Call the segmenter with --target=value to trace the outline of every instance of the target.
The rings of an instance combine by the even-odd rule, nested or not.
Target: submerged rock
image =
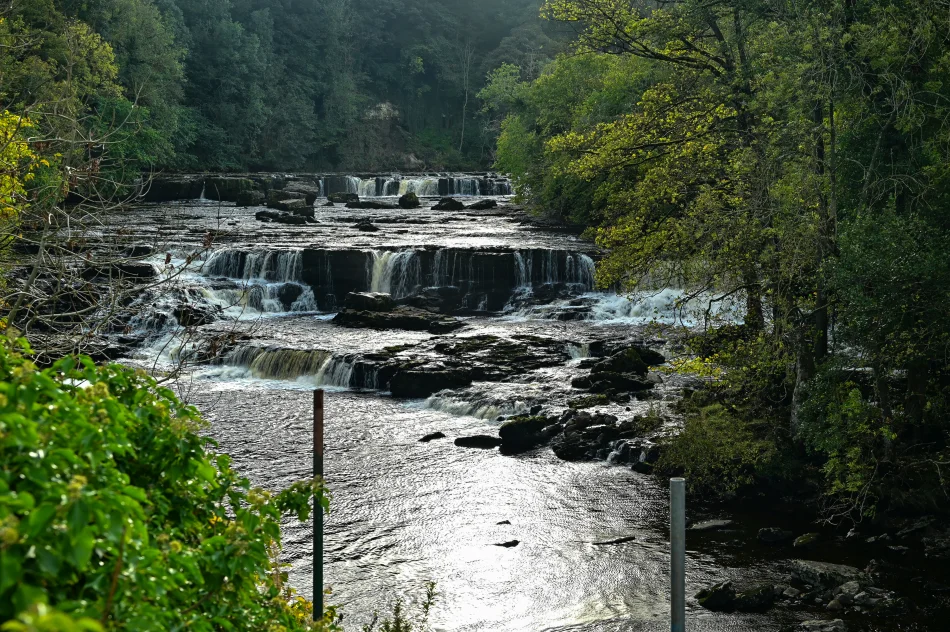
[[[734,521],[726,519],[716,519],[714,520],[708,520],[699,522],[694,524],[689,527],[689,530],[694,531],[714,531],[726,529],[730,527],[734,524]]]
[[[501,438],[484,435],[477,435],[475,436],[455,438],[454,444],[459,447],[483,449],[493,449],[501,445]]]
[[[506,548],[512,548],[517,547],[520,543],[520,541],[516,540],[506,542],[502,543],[498,543],[493,546],[496,546]]]
[[[351,209],[376,210],[390,210],[399,208],[395,205],[383,202],[373,201],[351,201],[346,203],[346,208]]]
[[[418,440],[419,442],[428,443],[438,439],[442,439],[447,438],[445,434],[441,432],[436,432],[427,435]]]
[[[847,632],[847,627],[843,620],[838,619],[828,621],[812,620],[803,622],[795,629],[799,632]]]

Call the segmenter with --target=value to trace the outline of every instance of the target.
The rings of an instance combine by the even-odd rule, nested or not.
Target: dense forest
[[[347,1],[256,0],[16,0],[6,5],[2,35],[8,39],[0,95],[9,111],[48,113],[51,103],[74,98],[90,128],[114,138],[118,127],[123,140],[112,153],[135,159],[142,168],[174,170],[347,170],[483,168],[491,164],[494,139],[475,97],[489,70],[507,61],[534,72],[558,52],[560,41],[539,17],[537,3],[530,0],[495,0],[477,3],[424,0]]]
[[[575,26],[579,34],[569,54],[558,57],[534,80],[513,64],[497,68],[482,95],[501,128],[497,167],[513,175],[522,199],[539,211],[583,226],[610,254],[597,266],[600,284],[634,291],[671,285],[745,301],[744,325],[720,327],[694,340],[684,356],[685,369],[723,378],[685,404],[690,422],[666,459],[667,471],[687,471],[694,486],[726,496],[763,483],[774,494],[787,482],[800,493],[809,479],[822,490],[825,518],[858,520],[896,510],[924,511],[946,506],[947,432],[950,324],[950,228],[946,206],[950,100],[950,33],[945,2],[779,2],[628,2],[624,0],[551,0],[542,8],[545,17]]]

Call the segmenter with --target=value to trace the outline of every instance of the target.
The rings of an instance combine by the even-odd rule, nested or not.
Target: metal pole
[[[313,621],[322,620],[324,611],[323,576],[323,523],[324,515],[323,510],[315,493],[314,500],[314,516],[313,587]],[[314,413],[313,436],[314,453],[313,460],[313,472],[314,478],[323,477],[324,471],[323,465],[324,449],[324,390],[314,390]]]
[[[674,478],[670,480],[671,500],[671,632],[685,632],[685,542],[686,538],[685,491],[685,478]]]

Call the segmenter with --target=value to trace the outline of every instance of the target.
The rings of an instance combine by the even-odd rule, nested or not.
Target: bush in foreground
[[[213,442],[195,433],[202,423],[198,413],[144,374],[115,365],[99,367],[87,358],[64,358],[43,372],[27,359],[30,350],[26,343],[0,333],[0,627],[5,631],[188,630],[266,631],[337,630],[332,609],[322,623],[310,624],[311,605],[285,587],[273,553],[280,548],[280,518],[290,513],[305,521],[310,513],[309,500],[317,491],[323,510],[329,501],[321,482],[303,481],[276,495],[252,487],[232,469],[228,456],[212,454]]]

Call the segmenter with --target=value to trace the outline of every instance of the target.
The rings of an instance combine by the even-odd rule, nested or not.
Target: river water
[[[500,210],[447,212],[431,210],[434,197],[417,210],[354,210],[317,204],[316,223],[297,227],[256,222],[254,209],[199,201],[146,206],[123,218],[124,230],[144,243],[161,243],[153,263],[175,279],[172,294],[144,296],[148,309],[134,322],[136,349],[125,362],[167,370],[215,336],[228,340],[229,350],[214,361],[189,366],[175,384],[181,395],[201,410],[210,423],[208,433],[256,485],[275,490],[311,474],[312,388],[326,388],[326,478],[332,494],[331,514],[326,520],[326,583],[333,588],[331,602],[343,606],[346,628],[355,630],[398,597],[417,602],[427,581],[435,581],[439,597],[431,618],[435,630],[514,632],[581,630],[587,632],[668,630],[668,493],[660,481],[617,465],[560,462],[547,447],[515,457],[454,446],[453,437],[497,433],[499,416],[541,405],[548,411],[564,410],[578,362],[599,341],[644,340],[663,350],[663,326],[691,319],[673,308],[680,293],[667,289],[633,300],[593,291],[592,272],[598,249],[572,234],[541,229],[505,209],[511,199],[499,196]],[[508,340],[535,335],[564,345],[563,363],[419,400],[398,400],[386,393],[363,363],[377,351],[400,345],[431,356],[437,341],[489,335]],[[423,332],[346,330],[329,321],[347,291],[383,290],[408,296],[427,286],[461,287],[465,328],[444,338]],[[752,524],[726,536],[689,536],[688,595],[715,581],[733,579],[739,587],[785,580],[775,553],[757,548]],[[689,599],[689,630],[775,630],[810,613],[777,609],[768,615],[710,614]],[[309,597],[312,585],[312,526],[285,522],[285,555],[292,585]],[[209,314],[182,339],[182,312],[174,306],[183,299],[199,312]],[[655,401],[601,407],[623,419],[667,403]],[[213,251],[182,271],[186,258],[211,232],[216,236]],[[353,225],[371,218],[380,232],[364,233]],[[421,436],[442,431],[448,438],[421,444]],[[514,539],[521,543],[512,549],[495,545]]]

